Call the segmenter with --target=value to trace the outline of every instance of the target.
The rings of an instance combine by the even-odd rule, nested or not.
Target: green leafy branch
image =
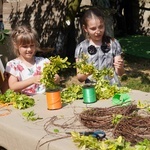
[[[22,94],[15,92],[12,90],[8,89],[4,94],[0,94],[0,102],[3,103],[12,103],[15,108],[20,109],[24,109],[28,108],[32,106],[34,106],[35,102],[34,99],[24,94]]]
[[[33,112],[35,111],[29,111],[31,112],[23,112],[22,114],[27,120],[28,121],[35,121],[39,119],[43,119],[38,116],[37,118],[35,113]]]
[[[97,140],[96,138],[90,135],[88,136],[80,135],[80,133],[76,132],[71,132],[72,137],[73,141],[78,147],[81,150],[87,150],[85,149],[92,150],[149,150],[150,144],[150,140],[146,139],[140,142],[133,146],[131,146],[131,143],[126,141],[121,137],[123,136],[120,136],[116,139],[106,139],[102,141]]]
[[[43,69],[41,83],[43,83],[45,85],[47,90],[54,90],[59,88],[58,84],[55,83],[54,79],[55,75],[59,73],[60,70],[61,72],[61,70],[69,67],[70,63],[71,62],[66,61],[69,59],[67,57],[65,58],[64,59],[59,56],[56,56],[48,58],[50,59],[50,63],[45,64],[45,65]]]
[[[65,89],[61,92],[61,99],[63,103],[70,103],[78,99],[84,98],[83,97],[82,91],[82,87],[83,86],[79,85],[72,84],[72,85]]]
[[[77,61],[79,62],[76,62],[75,67],[78,68],[78,73],[85,74],[92,74],[94,72],[95,68],[93,65],[94,64],[91,64],[87,63],[88,56],[84,54],[81,54],[81,58]]]

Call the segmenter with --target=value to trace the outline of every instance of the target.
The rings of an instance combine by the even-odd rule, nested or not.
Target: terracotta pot
[[[60,90],[56,90],[58,91],[46,91],[47,105],[47,109],[51,110],[60,109],[62,107],[61,98]]]

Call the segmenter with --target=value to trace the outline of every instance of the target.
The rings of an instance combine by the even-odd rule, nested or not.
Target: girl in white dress
[[[10,61],[6,64],[6,72],[9,73],[8,84],[10,89],[19,92],[29,95],[37,94],[46,92],[45,91],[45,87],[40,82],[41,77],[41,73],[43,69],[45,63],[50,63],[49,59],[48,58],[38,57],[35,56],[36,51],[39,49],[39,44],[37,38],[37,33],[35,30],[28,26],[19,26],[12,31],[11,37],[14,49],[14,52],[16,55],[18,57]],[[55,77],[55,82],[59,82],[60,78],[58,74]]]

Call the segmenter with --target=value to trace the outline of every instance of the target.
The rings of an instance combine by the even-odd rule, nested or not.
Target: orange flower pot
[[[48,91],[47,93],[46,91],[47,105],[47,109],[51,110],[60,109],[62,106],[61,100],[61,96],[60,91]]]

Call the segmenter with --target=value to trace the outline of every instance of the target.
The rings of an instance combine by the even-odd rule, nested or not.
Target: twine
[[[8,107],[10,105],[12,105],[12,103],[6,103],[4,104],[0,104],[0,112],[2,111],[6,111],[4,113],[0,113],[0,117],[1,116],[5,116],[10,114],[11,112],[12,111],[8,108],[3,109],[1,108]]]

